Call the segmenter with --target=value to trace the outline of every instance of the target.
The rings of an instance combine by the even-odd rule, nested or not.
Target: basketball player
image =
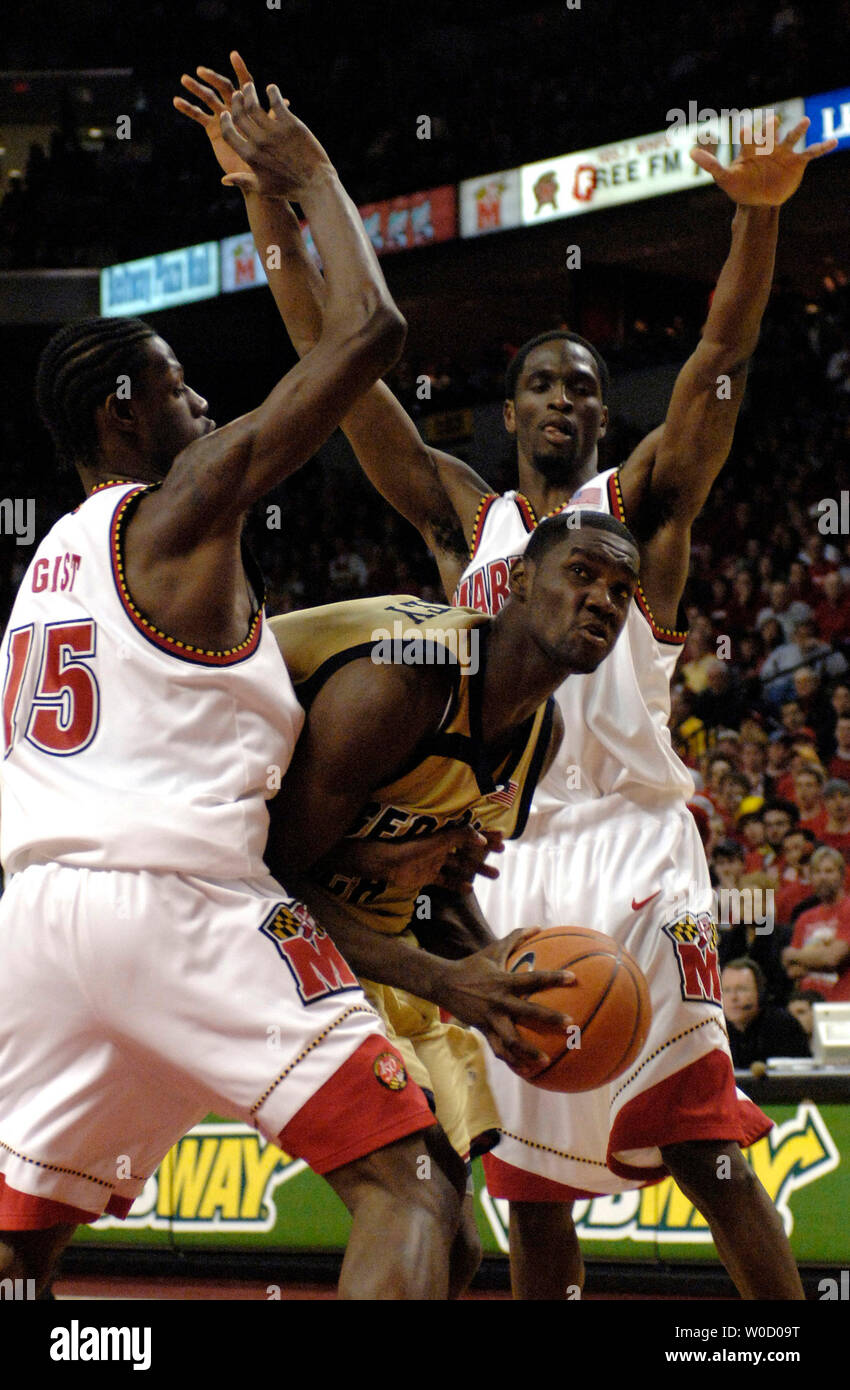
[[[3,644],[2,858],[8,881],[0,906],[0,1274],[45,1283],[53,1260],[80,1221],[93,1221],[105,1210],[124,1216],[167,1150],[210,1109],[241,1120],[324,1174],[354,1215],[340,1293],[357,1298],[446,1298],[465,1182],[462,1168],[346,964],[327,937],[264,868],[268,763],[286,767],[303,720],[274,639],[264,625],[260,582],[239,551],[246,508],[311,456],[351,404],[399,355],[405,332],[357,215],[323,149],[270,88],[271,116],[237,94],[222,133],[253,173],[259,193],[292,196],[309,210],[328,273],[328,309],[316,351],[282,380],[259,408],[218,430],[167,344],[139,320],[91,320],[59,331],[41,359],[37,395],[62,459],[77,466],[88,500],[50,530],[23,579]],[[431,1182],[417,1180],[423,1151],[431,1154]]]
[[[512,596],[495,618],[402,595],[344,602],[274,618],[271,625],[308,721],[272,812],[267,863],[317,915],[358,975],[412,1076],[434,1098],[436,1116],[465,1163],[498,1142],[499,1118],[486,1079],[485,1049],[471,1030],[441,1021],[440,1006],[461,1022],[480,1027],[497,1055],[520,1066],[548,1059],[518,1038],[514,1021],[525,1018],[564,1028],[564,1018],[525,1001],[522,996],[561,976],[509,974],[498,968],[524,934],[516,931],[500,943],[457,902],[448,905],[474,939],[473,953],[455,962],[416,948],[418,920],[430,920],[432,892],[417,896],[430,878],[388,883],[373,860],[364,866],[363,854],[403,845],[456,825],[521,835],[538,777],[561,741],[560,718],[553,727],[553,691],[573,673],[595,671],[622,630],[637,583],[637,548],[627,529],[610,516],[577,512],[552,518],[538,528],[514,570]],[[469,1252],[477,1246],[471,1184],[464,1226]]]
[[[486,1160],[490,1192],[510,1199],[514,1293],[523,1298],[562,1298],[584,1278],[571,1212],[572,1200],[640,1185],[670,1172],[709,1223],[716,1246],[744,1298],[802,1298],[802,1289],[779,1216],[740,1152],[770,1127],[765,1116],[736,1092],[722,1016],[709,878],[698,835],[685,804],[693,783],[669,744],[669,680],[685,635],[678,612],[689,563],[690,528],[727,457],[772,277],[779,207],[796,191],[808,163],[836,146],[832,139],[795,154],[793,147],[810,123],[804,121],[762,149],[746,142],[728,170],[704,148],[692,155],[736,204],[731,250],[721,273],[700,343],[678,377],[664,424],[648,435],[621,468],[596,477],[598,442],[607,428],[607,371],[596,349],[572,333],[546,334],[521,348],[509,370],[504,422],[517,443],[520,491],[498,498],[464,463],[427,446],[392,394],[380,383],[350,410],[342,424],[370,481],[420,532],[435,556],[447,594],[488,611],[497,611],[509,591],[510,566],[540,518],[574,500],[627,520],[641,544],[641,579],[623,641],[595,674],[570,680],[559,695],[568,735],[539,793],[525,838],[506,852],[499,885],[484,884],[481,901],[499,935],[523,923],[591,925],[615,935],[637,958],[649,980],[655,1017],[645,1052],[633,1071],[610,1088],[568,1099],[535,1091],[505,1068],[496,1083],[504,1122],[503,1157]],[[283,271],[268,278],[297,351],[309,352],[321,322],[323,286],[283,205],[263,210],[248,203],[249,218],[260,253],[270,242],[284,246]],[[231,95],[228,80],[201,68],[206,87],[186,77],[183,84],[206,102],[211,115],[193,109],[221,156],[214,126]]]

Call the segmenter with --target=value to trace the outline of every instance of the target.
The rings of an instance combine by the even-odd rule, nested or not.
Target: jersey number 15
[[[91,619],[45,625],[39,674],[28,708],[22,708],[22,689],[31,660],[35,659],[38,642],[33,624],[9,634],[7,671],[3,689],[2,704],[5,757],[9,753],[19,730],[33,746],[51,755],[66,756],[78,753],[89,745],[97,729],[100,697],[96,677],[87,662],[96,653],[96,626]]]

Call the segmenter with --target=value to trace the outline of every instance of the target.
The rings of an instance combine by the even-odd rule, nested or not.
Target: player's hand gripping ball
[[[544,990],[528,997],[533,1001],[567,1014],[572,1023],[565,1032],[517,1022],[517,1031],[524,1040],[542,1049],[551,1060],[536,1073],[523,1070],[521,1075],[532,1084],[547,1090],[570,1093],[592,1090],[620,1076],[634,1062],[646,1041],[652,1017],[647,981],[633,957],[611,937],[588,928],[562,927],[543,930],[525,941],[507,958],[506,969],[512,972],[569,969],[576,976],[575,984]]]

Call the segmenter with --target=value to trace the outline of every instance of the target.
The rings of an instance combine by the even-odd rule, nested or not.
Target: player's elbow
[[[397,362],[403,350],[407,334],[407,322],[392,301],[381,300],[372,310],[362,331],[364,346],[371,359],[379,363],[378,375],[382,375]]]

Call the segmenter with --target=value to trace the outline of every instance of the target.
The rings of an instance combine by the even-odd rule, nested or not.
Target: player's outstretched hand
[[[792,196],[799,186],[808,163],[837,148],[837,139],[831,139],[815,144],[800,152],[795,152],[793,147],[809,127],[811,121],[804,117],[780,141],[778,120],[774,115],[766,124],[764,142],[754,142],[752,129],[742,129],[740,153],[728,167],[724,167],[711,151],[699,145],[691,149],[690,156],[701,168],[705,169],[734,202],[741,206],[779,206]]]
[[[244,191],[256,191],[256,181],[249,166],[224,139],[221,131],[220,117],[223,112],[229,112],[235,88],[230,79],[205,66],[198,66],[196,71],[201,81],[186,74],[181,76],[181,85],[209,108],[205,110],[181,97],[174,97],[173,104],[178,111],[201,126],[207,134],[216,158],[225,175],[239,173],[247,176],[248,185]],[[252,77],[239,53],[234,51],[230,55],[239,88],[252,82]]]
[[[400,889],[413,892],[435,884],[463,893],[471,892],[476,874],[493,879],[498,877],[498,870],[483,863],[489,853],[503,851],[503,837],[494,831],[480,832],[470,826],[446,828],[407,842],[347,840],[340,842],[334,849],[334,863],[339,869],[353,871],[365,877],[382,880]]]
[[[535,935],[539,928],[516,930],[507,937],[461,960],[447,963],[445,988],[438,1002],[461,1022],[480,1029],[496,1055],[517,1070],[525,1068],[535,1071],[550,1060],[544,1052],[522,1040],[516,1031],[516,1022],[538,1023],[550,1028],[566,1029],[571,1021],[568,1016],[530,1001],[526,996],[543,989],[559,987],[576,982],[572,971],[537,971],[510,973],[505,970],[506,959],[523,941]]]
[[[268,197],[296,199],[319,170],[333,167],[325,151],[306,126],[290,112],[288,103],[274,85],[268,87],[269,108],[266,112],[260,104],[251,75],[239,53],[234,51],[230,56],[239,85],[237,89],[230,79],[205,66],[196,69],[201,82],[184,73],[181,79],[182,86],[206,104],[207,111],[181,97],[174,97],[174,107],[205,129],[224,176],[222,181],[225,185],[239,188],[244,194],[255,193]]]

